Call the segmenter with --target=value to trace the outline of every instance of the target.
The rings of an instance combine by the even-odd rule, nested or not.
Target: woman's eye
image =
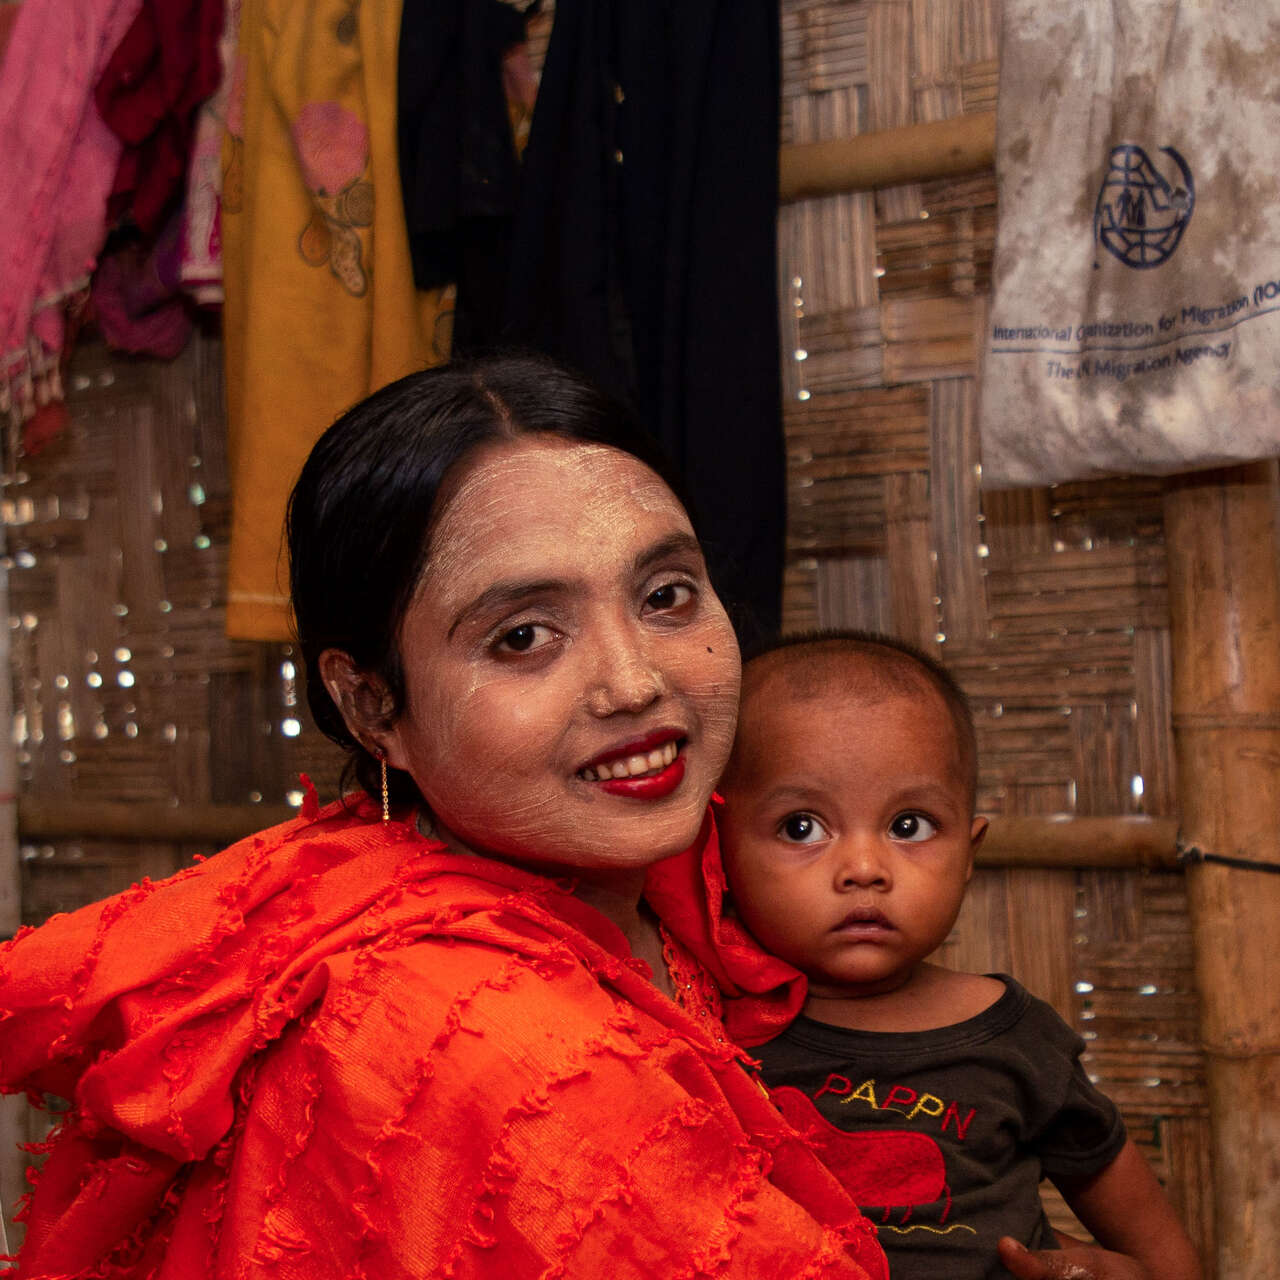
[[[543,624],[526,623],[512,629],[500,636],[495,647],[505,652],[526,653],[540,648],[551,642],[555,637],[555,632],[549,627]]]
[[[645,601],[646,610],[656,612],[668,612],[681,608],[693,599],[693,588],[686,584],[677,582],[666,584],[649,593]]]
[[[778,830],[779,836],[790,843],[805,844],[817,842],[829,836],[827,830],[818,819],[809,813],[799,812],[788,815],[780,824]]]
[[[889,826],[890,835],[895,839],[912,842],[919,842],[927,840],[937,834],[937,828],[933,821],[923,814],[912,812],[904,812],[894,817]]]

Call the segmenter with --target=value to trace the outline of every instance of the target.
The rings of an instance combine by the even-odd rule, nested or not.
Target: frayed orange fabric
[[[0,1082],[9,1090],[49,1091],[73,1102],[34,1185],[18,1276],[25,1280],[79,1277],[257,1280],[406,1280],[423,1277],[833,1277],[886,1280],[887,1270],[872,1229],[743,1068],[742,1055],[655,988],[616,927],[557,883],[485,858],[456,856],[361,802],[351,813],[336,806],[255,836],[159,884],[147,883],[19,936],[0,951]],[[689,904],[715,832],[709,819],[699,846],[655,871],[653,899],[671,934],[740,997],[760,983],[760,958],[719,946],[705,902]],[[778,996],[761,1002],[766,1024],[780,1016]]]
[[[712,977],[725,998],[723,1008],[725,1027],[733,1041],[750,1048],[778,1036],[801,1012],[808,988],[804,975],[784,961],[763,951],[738,920],[725,912],[726,881],[715,823],[710,813],[698,843],[684,853],[655,865],[648,874],[645,897],[672,931],[676,933]]]

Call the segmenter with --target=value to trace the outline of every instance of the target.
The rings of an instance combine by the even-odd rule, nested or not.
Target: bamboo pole
[[[963,174],[992,167],[995,157],[996,119],[994,112],[961,116],[936,122],[906,126],[838,140],[795,144],[781,147],[779,193],[781,202],[858,190],[867,190]]]
[[[78,839],[169,842],[225,845],[263,828],[296,816],[299,811],[286,806],[219,804],[171,806],[65,800],[54,803],[23,796],[18,805],[19,832],[25,844]],[[1175,820],[1134,817],[1102,817],[1066,819],[994,817],[977,861],[983,866],[1133,868],[1175,867],[1177,828]]]
[[[1176,819],[1120,816],[1059,819],[1036,817],[993,817],[976,860],[979,867],[1151,869],[1177,867],[1178,825]]]
[[[18,799],[18,827],[20,840],[25,844],[79,839],[197,843],[224,846],[249,834],[298,816],[299,810],[284,805],[207,803],[173,806],[151,803],[133,803],[66,800],[51,801],[26,795]]]
[[[1272,864],[1280,863],[1280,551],[1276,463],[1269,462],[1177,479],[1166,490],[1165,517],[1173,659],[1173,722],[1184,839],[1207,853]],[[1280,875],[1208,862],[1191,868],[1188,877],[1210,1108],[1217,1275],[1220,1280],[1271,1280],[1280,1263],[1280,970],[1273,948],[1280,919]]]

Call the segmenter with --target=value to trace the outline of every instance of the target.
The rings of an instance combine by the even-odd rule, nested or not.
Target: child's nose
[[[842,843],[836,866],[837,888],[841,891],[848,891],[855,888],[886,888],[892,883],[889,865],[877,841],[867,838],[852,838]]]

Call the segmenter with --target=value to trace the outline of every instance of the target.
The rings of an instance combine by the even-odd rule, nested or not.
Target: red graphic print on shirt
[[[902,1212],[898,1222],[905,1224],[916,1209],[942,1201],[938,1222],[945,1223],[951,1210],[951,1199],[943,1156],[938,1144],[927,1135],[901,1129],[851,1133],[839,1129],[824,1118],[804,1092],[786,1085],[772,1090],[772,1097],[790,1124],[810,1143],[863,1210],[883,1209],[882,1221],[887,1221],[895,1210]]]

